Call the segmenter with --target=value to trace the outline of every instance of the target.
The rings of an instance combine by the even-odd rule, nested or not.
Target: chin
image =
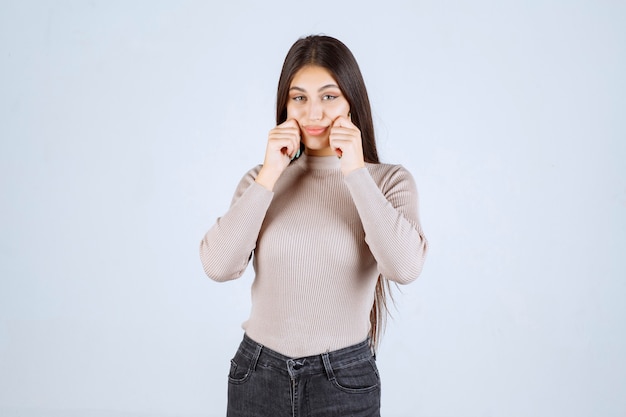
[[[303,141],[306,148],[315,151],[319,151],[330,147],[330,144],[328,138],[323,139],[323,138],[316,139],[308,138],[304,141]]]

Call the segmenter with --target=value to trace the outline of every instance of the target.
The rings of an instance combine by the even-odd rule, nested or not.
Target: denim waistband
[[[243,340],[238,350],[253,361],[252,369],[259,365],[286,371],[293,377],[299,374],[330,373],[334,370],[340,369],[353,363],[358,361],[371,359],[374,356],[370,347],[369,338],[360,343],[337,350],[316,355],[298,358],[294,358],[283,355],[264,346],[256,342],[244,334]]]

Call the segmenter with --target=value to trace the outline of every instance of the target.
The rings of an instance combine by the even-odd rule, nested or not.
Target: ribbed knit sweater
[[[251,293],[252,306],[249,319],[241,325],[250,338],[275,351],[294,358],[313,355],[353,345],[366,339],[370,326],[369,318],[374,299],[375,286],[379,274],[402,285],[413,281],[421,272],[427,245],[419,223],[417,191],[412,175],[400,165],[369,164],[344,176],[340,169],[340,160],[335,157],[313,157],[305,154],[288,166],[271,191],[254,182],[261,165],[249,171],[239,183],[229,209],[206,234],[200,244],[200,255],[206,275],[217,281],[226,281],[241,277],[252,258],[255,272]]]

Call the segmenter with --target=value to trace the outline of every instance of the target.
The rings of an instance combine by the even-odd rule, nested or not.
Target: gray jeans
[[[322,354],[303,358],[289,358],[260,345],[245,335],[231,363],[229,375],[227,417],[331,417],[335,416],[372,417],[380,417],[380,380],[375,360],[367,340],[356,345]]]

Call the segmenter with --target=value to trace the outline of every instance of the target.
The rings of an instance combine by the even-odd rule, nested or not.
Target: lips
[[[317,136],[321,135],[325,132],[327,128],[323,126],[307,126],[303,128],[307,133],[308,135],[313,136]]]

